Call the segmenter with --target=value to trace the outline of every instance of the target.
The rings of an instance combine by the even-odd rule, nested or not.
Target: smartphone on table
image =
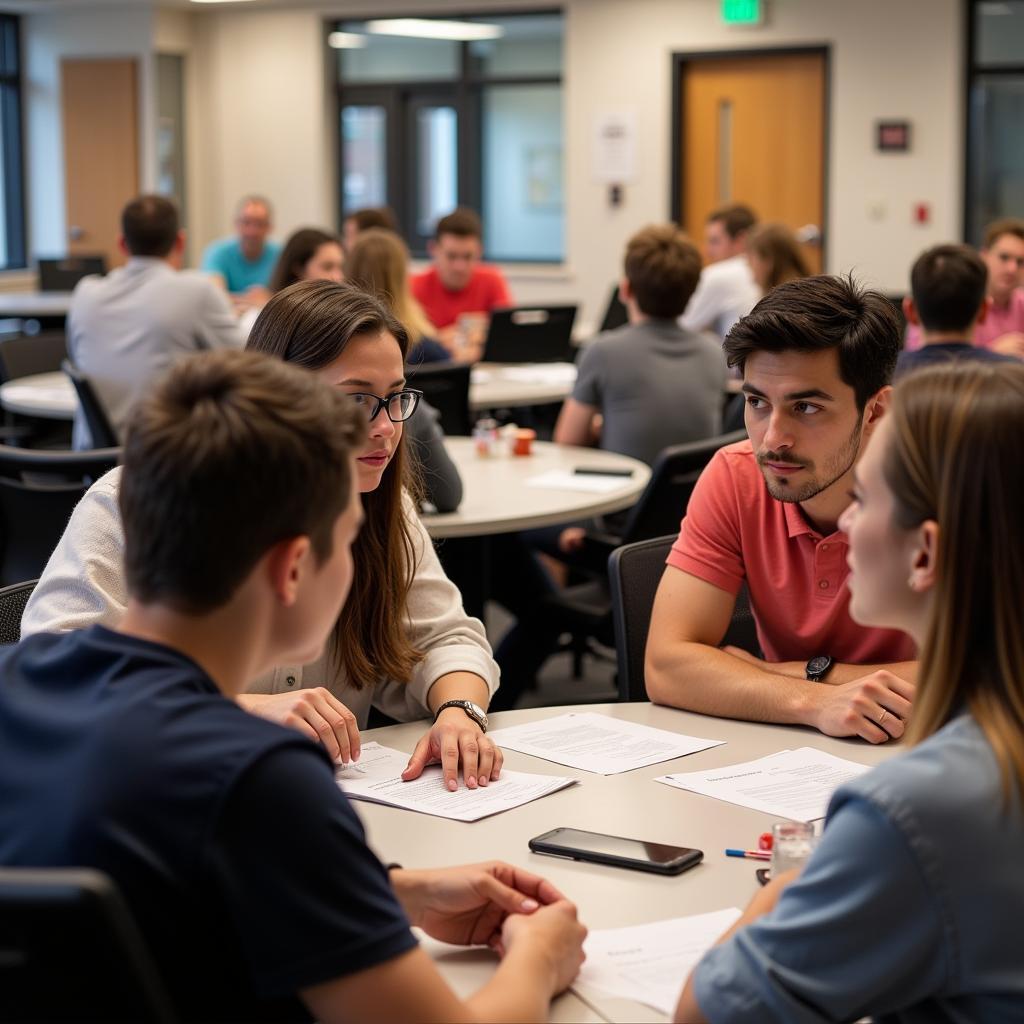
[[[535,853],[667,875],[677,875],[701,862],[703,855],[702,850],[620,837],[563,827],[554,829],[529,840],[529,848]]]

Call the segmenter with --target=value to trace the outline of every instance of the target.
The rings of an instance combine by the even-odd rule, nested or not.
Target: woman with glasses
[[[503,755],[486,736],[486,710],[499,676],[480,622],[464,614],[460,594],[444,573],[414,506],[415,485],[402,435],[418,404],[419,393],[406,387],[403,364],[408,340],[404,328],[376,299],[349,285],[312,280],[294,285],[271,298],[254,326],[247,347],[308,368],[351,395],[365,412],[369,429],[366,445],[357,460],[358,485],[363,497],[365,521],[354,547],[354,584],[325,656],[313,665],[278,668],[239,701],[251,711],[294,727],[323,743],[334,759],[345,762],[359,755],[359,728],[365,726],[371,705],[398,721],[431,716],[433,723],[413,752],[406,778],[417,778],[425,764],[442,761],[448,788],[457,788],[459,773],[471,789],[497,779]],[[127,600],[122,568],[123,539],[117,504],[120,469],[115,469],[95,483],[77,507],[26,608],[21,633],[65,630],[118,620]],[[267,502],[287,480],[267,480]]]
[[[675,1012],[677,1021],[852,1021],[868,1016],[877,1021],[1020,1022],[1024,1005],[1024,948],[1019,927],[1024,907],[1024,612],[1024,532],[1019,521],[1024,494],[1024,464],[1018,451],[1024,428],[1024,365],[997,363],[923,369],[903,380],[858,466],[852,502],[839,523],[849,540],[851,615],[863,625],[901,628],[917,642],[921,656],[913,715],[905,739],[910,749],[835,792],[822,840],[798,879],[783,875],[759,893],[738,923],[697,966]]]

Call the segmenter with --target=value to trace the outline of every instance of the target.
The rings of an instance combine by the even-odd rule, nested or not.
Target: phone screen
[[[654,843],[566,828],[560,828],[538,838],[538,844],[547,850],[556,851],[592,853],[657,864],[668,864],[693,852],[690,848]]]

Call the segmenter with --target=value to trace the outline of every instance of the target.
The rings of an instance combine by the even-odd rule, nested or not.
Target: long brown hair
[[[301,280],[304,267],[315,255],[320,246],[331,243],[341,247],[340,239],[336,236],[315,228],[303,228],[295,231],[287,240],[274,267],[268,289],[271,293],[276,293]]]
[[[432,334],[434,330],[422,308],[413,296],[408,283],[408,248],[395,232],[373,227],[360,233],[346,257],[344,268],[346,279],[375,296],[390,307],[395,316],[406,328],[411,346],[418,344],[423,337]]]
[[[406,454],[406,444],[399,444],[376,490],[362,495],[366,518],[353,548],[354,570],[351,593],[341,613],[333,635],[332,652],[345,669],[352,685],[359,690],[385,677],[407,682],[422,655],[409,641],[407,603],[416,568],[416,554],[410,524],[403,508],[403,491],[417,489]],[[404,360],[409,344],[405,329],[379,301],[352,285],[321,281],[303,281],[282,290],[269,301],[254,324],[246,347],[312,370],[320,370],[338,358],[353,338],[388,334],[396,340]]]
[[[930,368],[910,375],[897,386],[891,411],[892,428],[883,463],[884,476],[895,498],[897,525],[910,530],[931,519],[938,524],[937,589],[921,657],[915,708],[907,738],[915,743],[933,734],[961,710],[968,709],[983,731],[998,761],[1007,798],[1014,782],[1024,789],[1024,571],[1024,531],[1019,520],[1024,501],[1024,462],[1020,455],[1020,440],[1024,433],[1024,364],[969,364]]]
[[[810,271],[795,235],[789,228],[781,224],[768,223],[757,226],[750,233],[747,243],[747,249],[757,254],[769,267],[768,276],[764,286],[766,292],[785,282],[810,276]]]

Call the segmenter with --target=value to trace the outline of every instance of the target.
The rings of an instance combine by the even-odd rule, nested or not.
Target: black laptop
[[[504,363],[573,362],[572,330],[577,308],[576,304],[575,305],[522,307],[499,309],[492,312],[482,359],[487,362]]]
[[[83,277],[91,275],[102,275],[106,273],[106,259],[101,255],[94,256],[70,256],[59,259],[38,259],[39,290],[45,292],[72,291]]]

